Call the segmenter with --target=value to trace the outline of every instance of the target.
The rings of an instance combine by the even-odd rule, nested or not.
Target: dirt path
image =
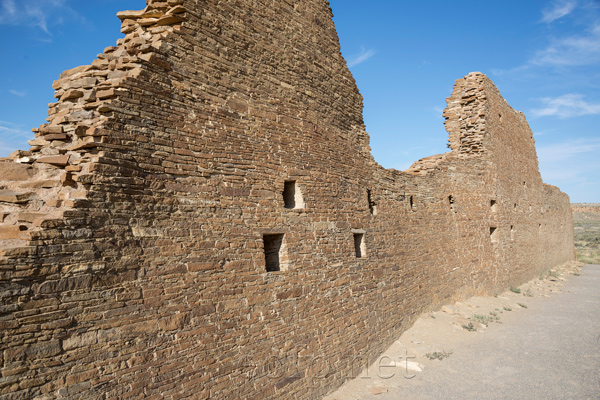
[[[356,378],[323,400],[461,399],[600,399],[600,266],[585,266],[581,269],[575,265],[566,265],[542,280],[535,280],[496,297],[476,297],[423,316],[371,366]]]

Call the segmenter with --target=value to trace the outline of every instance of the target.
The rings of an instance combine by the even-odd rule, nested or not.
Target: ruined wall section
[[[350,281],[364,281],[353,252],[352,229],[363,229],[369,217],[366,190],[371,159],[361,117],[362,100],[341,55],[327,2],[239,3],[234,9],[224,2],[185,3],[191,10],[172,2],[153,2],[145,11],[120,13],[127,36],[92,64],[68,71],[54,84],[59,102],[51,107],[49,124],[41,126],[30,152],[18,152],[12,157],[36,170],[47,163],[62,180],[56,192],[39,194],[46,204],[57,199],[61,217],[36,228],[36,240],[22,239],[3,250],[3,276],[9,287],[2,293],[7,313],[3,318],[3,374],[10,377],[2,384],[2,394],[24,399],[41,395],[70,397],[139,396],[157,392],[174,397],[245,394],[267,398],[276,392],[303,395],[308,381],[334,370],[332,365],[355,355],[337,351],[341,331],[359,354],[382,350],[376,325],[367,331],[356,321],[369,314],[366,304],[382,300],[377,291],[361,298],[371,284],[354,288],[355,315],[347,316],[321,300],[331,297],[333,305],[343,302]],[[293,278],[265,273],[263,233],[285,233],[290,265],[299,272]],[[308,210],[285,210],[280,196],[285,180],[298,180]],[[17,193],[5,223],[14,224],[22,211]],[[313,310],[315,316],[296,310],[295,298],[307,296],[306,310]],[[337,269],[352,259],[348,276]],[[314,389],[323,392],[338,379]],[[44,365],[60,360],[60,364],[45,370]],[[294,376],[297,371],[309,371],[307,377]],[[243,353],[254,363],[243,363]],[[323,317],[335,323],[321,325]],[[216,362],[218,370],[205,367]]]
[[[571,229],[567,228],[572,226],[572,218],[569,211],[569,197],[556,188],[544,184],[540,175],[533,134],[523,114],[511,108],[488,78],[482,84],[489,99],[486,115],[489,141],[488,146],[496,177],[496,205],[498,218],[493,221],[498,230],[498,249],[500,253],[500,267],[498,275],[501,283],[508,284],[508,276],[521,282],[531,279],[542,271],[550,269],[557,262],[565,262],[573,259],[573,234]]]
[[[124,359],[131,360],[128,350],[116,350],[114,359],[101,356],[113,348],[118,348],[126,338],[118,334],[122,319],[131,309],[123,309],[125,302],[140,299],[140,290],[123,284],[138,278],[142,245],[133,237],[129,223],[131,211],[117,205],[139,179],[138,166],[127,162],[119,153],[127,154],[127,149],[116,145],[119,138],[128,137],[130,147],[134,143],[128,133],[111,131],[115,120],[123,121],[138,113],[132,109],[125,109],[120,99],[128,79],[145,79],[149,74],[169,67],[158,55],[162,39],[179,26],[186,16],[179,0],[155,3],[141,12],[125,13],[123,32],[128,34],[114,46],[109,47],[90,65],[78,67],[63,73],[53,85],[58,102],[50,105],[48,123],[34,130],[36,138],[30,142],[31,150],[12,153],[11,160],[2,160],[0,229],[1,243],[0,254],[2,314],[0,318],[2,345],[2,381],[0,392],[1,398],[33,398],[39,396],[71,398],[96,396],[90,387],[102,385],[105,380],[99,377],[117,369]],[[145,327],[132,317],[127,321],[130,334],[135,337],[139,332],[152,332],[157,322]],[[101,160],[109,160],[104,172],[116,172],[112,178],[99,174]],[[94,187],[94,180],[107,182],[102,197]]]
[[[362,100],[342,57],[327,1],[188,1],[150,2],[146,10],[119,13],[126,37],[91,65],[71,70],[55,85],[61,98],[49,126],[40,127],[41,148],[18,156],[20,161],[58,146],[58,156],[69,155],[67,165],[52,165],[57,176],[73,165],[69,182],[49,189],[68,192],[61,206],[62,218],[47,220],[33,239],[5,251],[1,260],[3,278],[2,359],[1,395],[7,398],[143,398],[159,395],[165,398],[315,398],[338,386],[379,354],[423,312],[455,299],[520,283],[509,269],[511,257],[490,239],[490,225],[496,216],[489,206],[499,187],[485,111],[489,101],[485,79],[473,74],[458,84],[446,114],[458,125],[450,129],[452,151],[408,172],[384,170],[373,163],[362,121]],[[279,271],[267,271],[267,246],[279,240]],[[32,175],[42,162],[36,161],[14,173]],[[295,183],[294,203],[282,195],[289,184]],[[89,90],[72,82],[98,79]],[[8,214],[6,222],[17,221],[17,209]],[[538,237],[520,245],[531,246]],[[508,278],[498,276],[505,267]]]
[[[454,93],[448,100],[448,108],[445,112],[447,119],[446,125],[449,131],[449,147],[459,150],[461,158],[468,154],[479,155],[486,166],[477,173],[480,177],[490,173],[489,190],[482,199],[481,206],[490,211],[483,219],[487,224],[493,244],[489,251],[494,257],[493,263],[486,268],[495,276],[492,287],[504,287],[529,280],[541,271],[547,270],[556,262],[565,262],[573,259],[572,219],[568,210],[569,197],[556,188],[543,184],[539,170],[533,135],[524,115],[510,107],[490,80],[481,73],[471,73],[465,78],[457,80]],[[474,129],[466,125],[460,127],[458,136],[453,133],[455,121],[479,124],[483,129]],[[456,136],[461,138],[461,143],[468,143],[467,148],[473,148],[472,143],[477,143],[477,152],[465,152],[456,142]],[[482,100],[477,108],[470,105],[478,103],[473,98]],[[459,113],[455,111],[461,102],[463,106]],[[547,246],[552,242],[556,247]]]

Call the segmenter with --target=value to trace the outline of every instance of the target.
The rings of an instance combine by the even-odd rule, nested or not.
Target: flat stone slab
[[[59,156],[52,156],[42,157],[36,160],[40,163],[45,163],[58,166],[66,166],[68,163],[70,155],[61,155]]]
[[[8,190],[0,190],[0,202],[5,202],[17,204],[21,204],[26,203],[34,198],[35,194],[31,192],[23,193],[19,193]]]
[[[34,172],[33,168],[31,166],[24,164],[16,163],[11,161],[9,162],[0,162],[0,176],[3,180],[14,181],[22,181],[27,180],[33,176]]]
[[[0,240],[13,239],[19,239],[21,230],[25,230],[20,226],[16,225],[9,225],[7,226],[0,226]]]

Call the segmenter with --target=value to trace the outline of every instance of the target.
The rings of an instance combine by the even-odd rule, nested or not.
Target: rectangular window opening
[[[490,200],[490,207],[492,212],[497,212],[497,204],[496,200]]]
[[[510,230],[510,240],[513,241],[514,241],[514,227],[515,226],[511,225]]]
[[[296,183],[296,181],[285,181],[284,186],[283,196],[284,202],[284,207],[287,209],[301,209],[305,207],[305,205],[302,194],[300,188]]]
[[[267,272],[278,271],[282,270],[283,248],[283,242],[284,234],[270,234],[266,235],[263,235],[264,249],[266,270]]]
[[[491,242],[494,243],[498,243],[498,228],[496,227],[490,227],[490,234]]]
[[[370,189],[367,189],[367,198],[368,202],[369,210],[372,215],[377,215],[377,208],[376,204],[373,200],[372,197],[372,193]]]
[[[410,204],[410,208],[412,211],[416,211],[416,207],[415,203],[414,196],[410,196],[409,200]]]
[[[355,233],[353,234],[354,240],[354,245],[356,258],[361,258],[365,257],[366,253],[366,247],[364,239],[364,233]]]

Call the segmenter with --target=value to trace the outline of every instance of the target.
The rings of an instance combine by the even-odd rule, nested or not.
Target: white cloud
[[[14,90],[9,90],[9,94],[10,93],[16,96],[20,97],[24,97],[26,96],[26,92]]]
[[[1,6],[2,6],[1,14],[0,15],[5,16],[3,15],[10,16],[14,16],[16,13],[16,6],[14,0],[2,0]]]
[[[38,28],[50,36],[52,34],[49,27],[49,20],[54,24],[60,24],[65,22],[65,19],[82,21],[85,19],[66,4],[66,0],[20,0],[16,3],[15,0],[0,0],[0,25],[27,26],[33,26]]]
[[[600,103],[590,103],[585,100],[583,95],[579,94],[567,94],[554,98],[548,97],[539,99],[545,106],[541,108],[531,110],[531,114],[536,117],[553,116],[563,119],[566,118],[600,114]]]
[[[559,1],[554,1],[551,6],[552,7],[547,8],[542,11],[543,16],[541,21],[545,23],[552,23],[552,22],[568,15],[574,10],[577,4],[577,0],[561,0]]]
[[[546,48],[536,53],[530,62],[530,64],[541,66],[574,66],[594,64],[600,62],[600,25],[595,25],[587,34],[576,36],[572,36],[560,39],[556,39]]]
[[[578,139],[573,141],[548,145],[544,146],[540,146],[537,150],[538,157],[541,163],[555,163],[559,161],[572,159],[585,153],[598,152],[600,151],[600,139]]]
[[[29,148],[26,140],[33,139],[33,134],[25,130],[19,125],[5,121],[0,121],[0,157],[5,157],[13,151],[19,149],[25,149]]]
[[[357,55],[353,57],[350,58],[347,63],[348,67],[352,67],[362,63],[366,61],[376,54],[376,52],[375,51],[371,49],[367,50],[363,48],[361,52]]]

